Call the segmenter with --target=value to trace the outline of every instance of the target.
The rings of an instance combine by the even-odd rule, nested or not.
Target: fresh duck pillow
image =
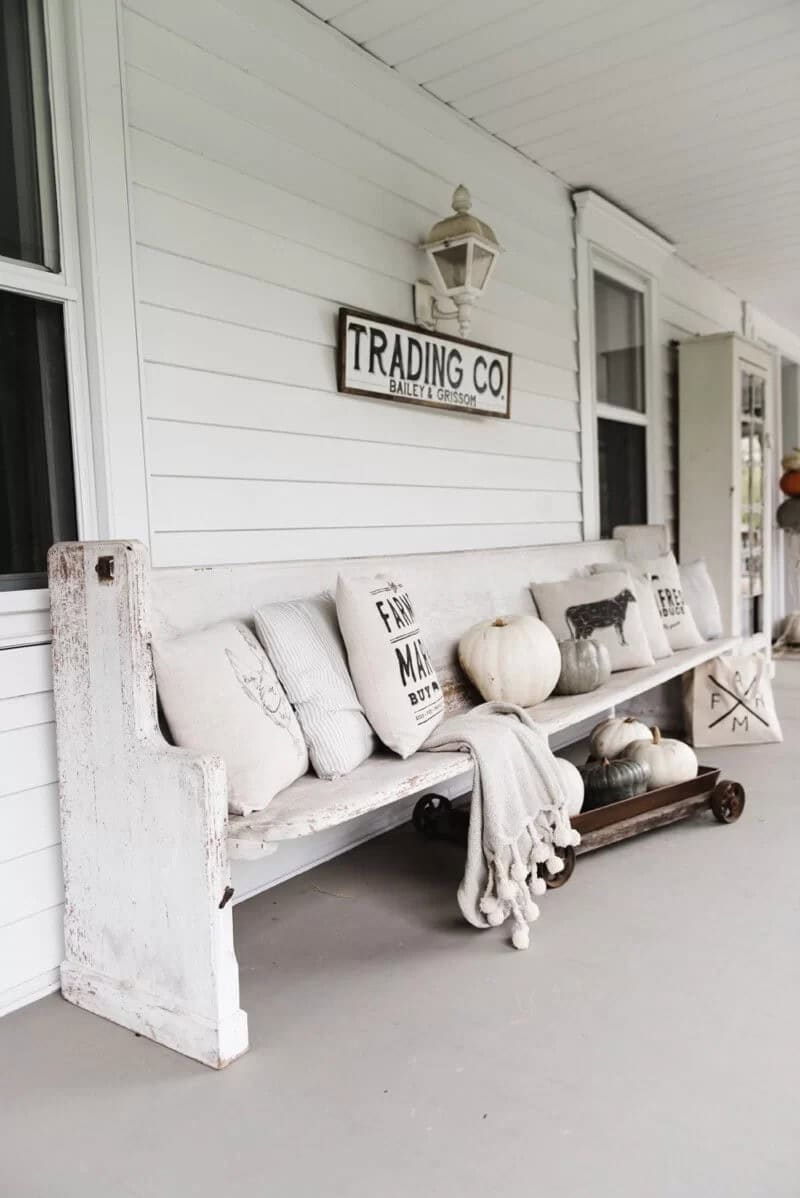
[[[402,583],[384,576],[371,578],[338,576],[336,606],[340,629],[346,646],[351,676],[367,718],[382,742],[404,759],[413,754],[442,719],[444,711],[443,695],[408,592]]]
[[[574,578],[560,582],[531,584],[531,592],[541,618],[548,625],[558,641],[592,638],[605,645],[609,653],[612,672],[655,664],[648,642],[630,576],[623,571]]]
[[[670,647],[675,651],[703,645],[703,640],[684,595],[678,565],[672,552],[654,558],[638,560],[635,564],[638,569],[649,581]]]

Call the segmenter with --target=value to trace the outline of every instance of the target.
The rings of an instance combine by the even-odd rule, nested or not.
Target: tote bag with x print
[[[763,653],[719,657],[695,668],[692,674],[686,675],[684,700],[687,732],[693,744],[699,747],[760,744],[781,742],[783,737],[775,709],[767,659]]]

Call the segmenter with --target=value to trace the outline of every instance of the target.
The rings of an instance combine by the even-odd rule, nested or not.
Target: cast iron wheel
[[[745,792],[743,787],[740,783],[729,780],[721,780],[714,789],[710,797],[710,803],[713,814],[719,823],[728,824],[737,821],[744,810],[745,802]]]
[[[571,846],[562,848],[558,847],[554,850],[557,856],[563,861],[564,867],[559,873],[551,874],[546,865],[542,865],[542,874],[548,889],[560,888],[568,882],[575,869],[576,858],[575,849]]]
[[[432,839],[442,834],[442,825],[448,823],[452,806],[450,800],[443,796],[427,795],[418,800],[414,808],[412,819],[415,830],[421,835],[427,838]]]

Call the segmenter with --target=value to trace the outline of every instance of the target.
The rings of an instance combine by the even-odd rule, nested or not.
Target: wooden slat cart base
[[[704,810],[711,810],[719,823],[732,823],[739,818],[745,806],[745,791],[739,782],[720,779],[720,769],[701,765],[696,778],[686,782],[656,789],[634,797],[583,812],[572,819],[572,825],[581,835],[581,845],[576,849],[557,850],[564,863],[564,869],[557,875],[544,874],[549,888],[562,887],[574,872],[576,856],[691,817]],[[413,816],[414,827],[424,836],[433,839],[445,839],[465,844],[469,818],[469,809],[453,807],[448,798],[428,794],[417,802]]]

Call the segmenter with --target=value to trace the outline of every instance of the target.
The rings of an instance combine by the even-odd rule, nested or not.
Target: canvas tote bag
[[[783,737],[775,709],[766,656],[762,652],[744,655],[722,656],[696,667],[692,673],[685,676],[684,701],[687,731],[695,747],[743,745],[781,742]]]

